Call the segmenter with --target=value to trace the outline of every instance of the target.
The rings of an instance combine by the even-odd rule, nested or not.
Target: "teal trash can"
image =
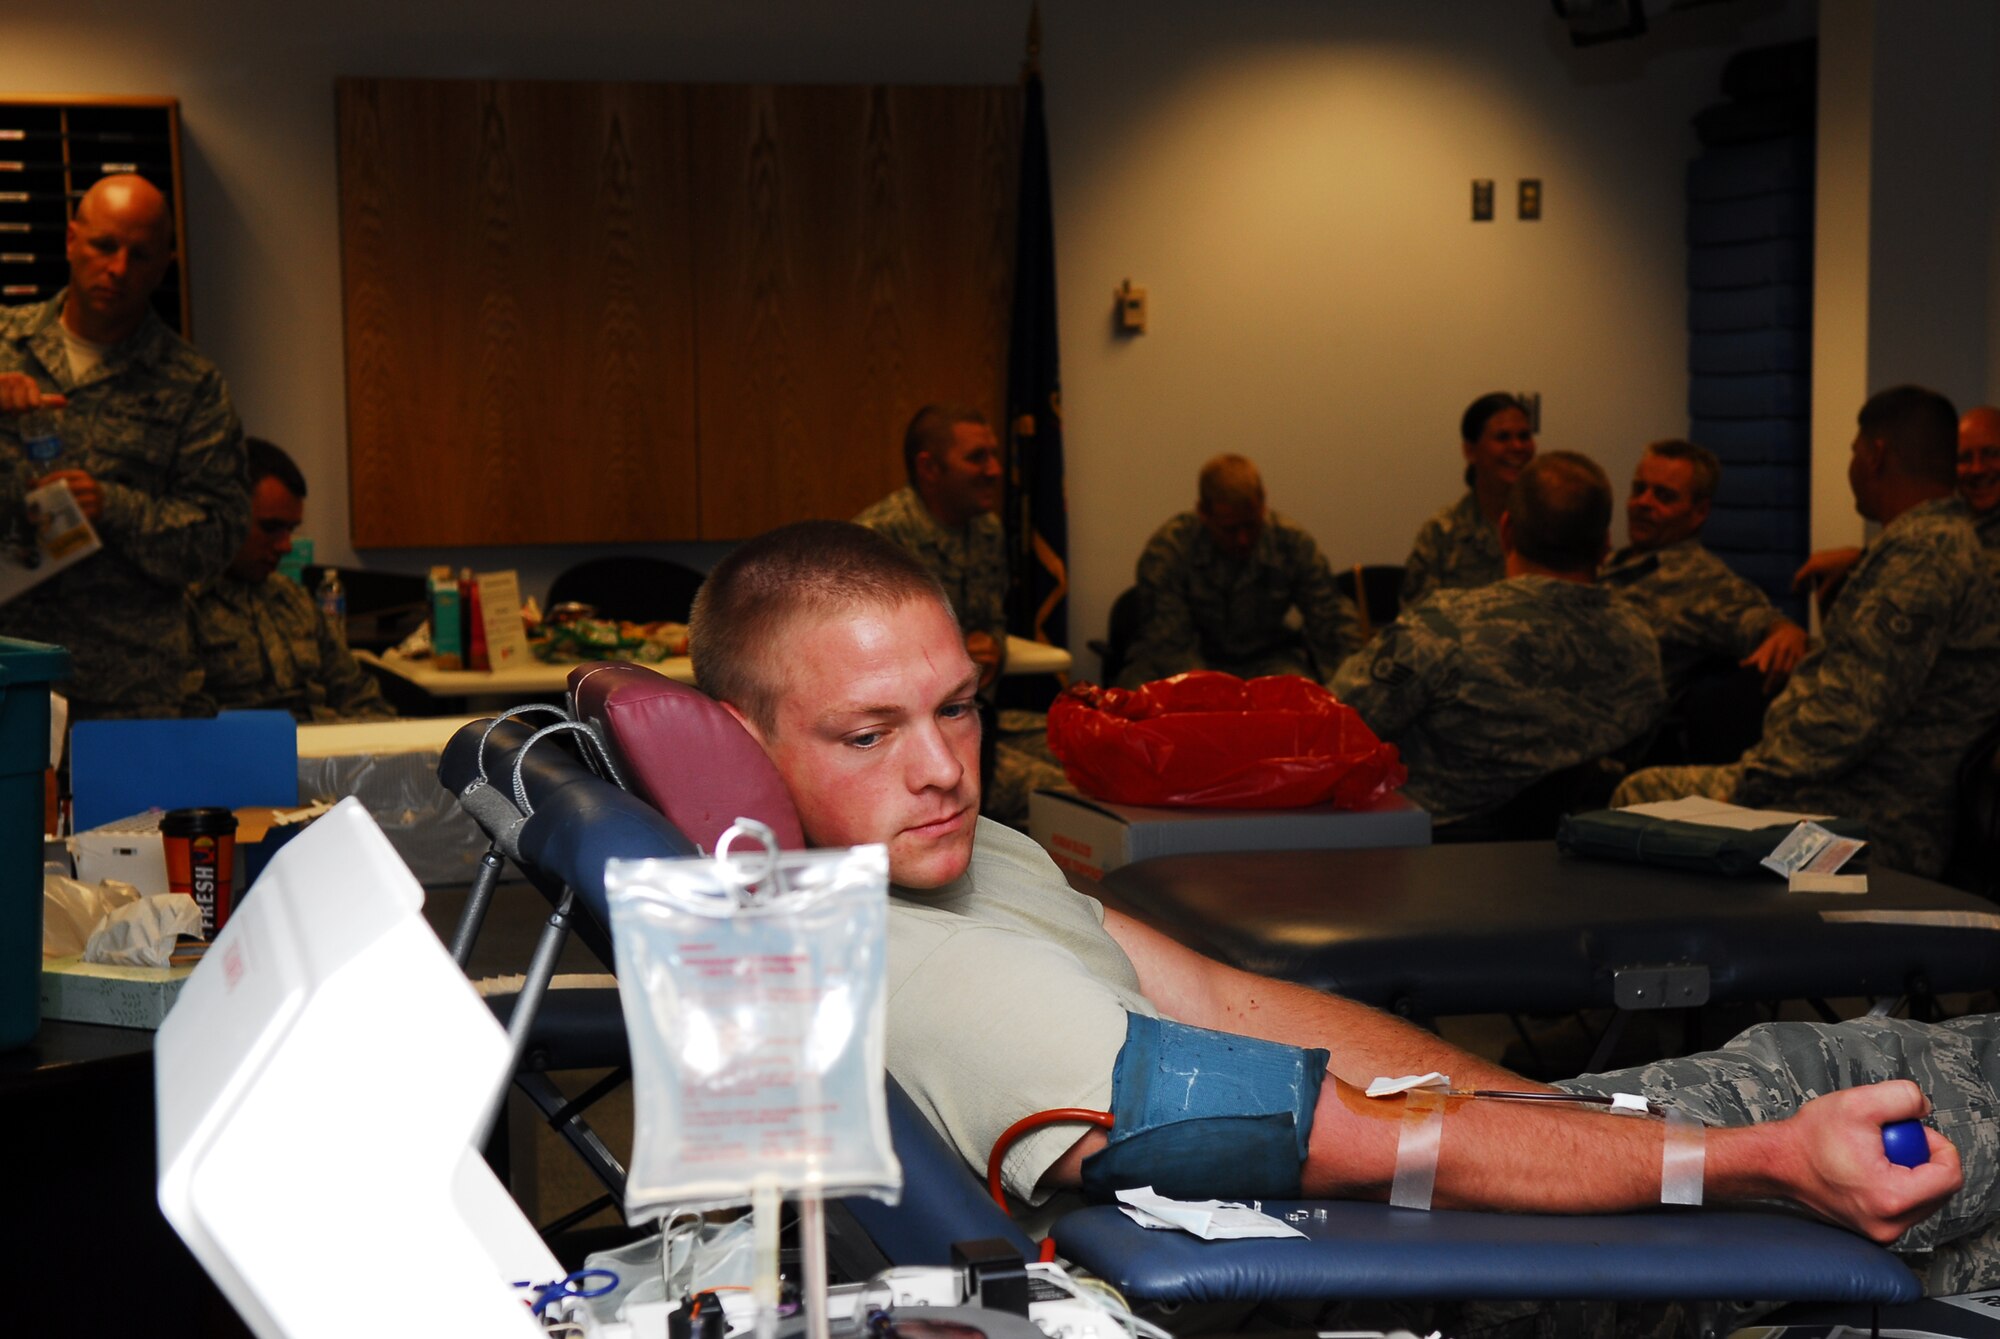
[[[44,774],[49,764],[50,684],[68,676],[70,653],[61,647],[0,637],[0,1049],[18,1048],[32,1041],[38,1029],[43,904],[41,871],[44,818]]]

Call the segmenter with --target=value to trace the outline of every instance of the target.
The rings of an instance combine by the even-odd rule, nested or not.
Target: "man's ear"
[[[770,745],[765,733],[754,720],[731,702],[721,700],[720,704],[768,754]]]
[[[934,482],[942,475],[942,467],[938,456],[927,448],[918,450],[914,458],[914,474],[917,479],[926,482]]]
[[[1704,526],[1712,506],[1712,500],[1705,500],[1694,505],[1692,509],[1693,525],[1697,532]]]

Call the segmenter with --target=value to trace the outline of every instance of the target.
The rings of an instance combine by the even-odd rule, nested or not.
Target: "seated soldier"
[[[1504,579],[1504,559],[1496,525],[1513,483],[1536,452],[1535,430],[1526,404],[1507,392],[1492,392],[1475,399],[1461,415],[1460,428],[1466,494],[1426,520],[1420,528],[1404,565],[1400,602],[1411,606],[1436,590],[1470,588]]]
[[[1774,692],[1805,655],[1806,632],[1778,611],[1764,593],[1729,569],[1699,540],[1720,478],[1720,464],[1712,452],[1683,440],[1649,443],[1637,467],[1627,505],[1629,545],[1613,555],[1599,575],[1600,581],[1640,613],[1659,641],[1668,696],[1674,698],[1686,687],[1691,672],[1704,660],[1725,656],[1763,674],[1767,692]]]
[[[1159,1017],[1215,1032],[1223,1049],[1261,1037],[1318,1091],[1275,1098],[1290,1118],[1240,1122],[1244,1141],[1168,1168],[1149,1167],[1145,1139],[1126,1140],[1109,1160],[1103,1130],[1053,1126],[1024,1136],[1004,1159],[1003,1179],[1017,1199],[1039,1203],[1121,1163],[1114,1184],[1176,1180],[1185,1194],[1244,1194],[1253,1162],[1290,1178],[1262,1192],[1384,1199],[1393,1180],[1402,1103],[1370,1101],[1357,1089],[1376,1076],[1445,1071],[1460,1088],[1533,1086],[1414,1027],[1346,1000],[1223,966],[1073,890],[1038,845],[978,815],[976,670],[938,584],[901,549],[855,526],[805,521],[742,544],[715,568],[693,610],[697,678],[758,740],[789,787],[811,843],[821,846],[885,843],[891,876],[887,1065],[916,1103],[974,1167],[983,1166],[996,1138],[1020,1117],[1061,1105],[1114,1110],[1113,1070],[1143,1060],[1145,1035]],[[1993,1221],[1996,1195],[1992,1122],[2000,1064],[2000,1021],[1988,1016],[1935,1027],[1885,1018],[1838,1025],[1761,1025],[1718,1052],[1577,1083],[1666,1098],[1719,1128],[1707,1131],[1702,1178],[1709,1201],[1784,1198],[1875,1239],[1923,1250]],[[1659,1202],[1664,1126],[1554,1104],[1469,1100],[1445,1116],[1434,1203],[1525,1211],[1604,1212]],[[1884,1123],[1922,1115],[1934,1106],[1976,1175],[1965,1179],[1953,1140],[1929,1131],[1930,1162],[1910,1169],[1886,1161],[1880,1131]],[[1126,1105],[1113,1113],[1135,1135],[1144,1115]]]
[[[1981,405],[1967,411],[1958,424],[1956,463],[1957,492],[1971,508],[1972,522],[1988,550],[2000,549],[2000,408]],[[1823,606],[1830,606],[1863,550],[1853,547],[1839,547],[1813,552],[1794,577],[1795,589],[1810,584],[1817,590]]]
[[[1003,461],[997,438],[981,412],[966,407],[928,405],[918,410],[905,430],[903,449],[908,485],[873,504],[852,519],[903,546],[936,576],[948,593],[965,633],[967,652],[981,668],[981,700],[990,728],[982,770],[986,783],[986,813],[1013,826],[1026,826],[1030,792],[1039,788],[1070,790],[1062,770],[1046,747],[1046,720],[1039,712],[996,712],[996,681],[1005,663],[1007,570],[1005,535],[1000,515]],[[1000,733],[1011,717],[1017,728]]]
[[[1958,491],[1972,509],[1974,525],[1988,549],[2000,548],[2000,408],[1982,405],[1968,411],[1960,421],[1956,462]]]
[[[1118,681],[1131,687],[1193,669],[1223,670],[1245,678],[1275,673],[1319,677],[1359,643],[1358,620],[1352,603],[1339,593],[1327,561],[1310,534],[1268,509],[1262,480],[1254,464],[1240,455],[1224,454],[1211,459],[1199,472],[1197,509],[1170,518],[1150,538],[1137,563],[1137,582],[1147,613]],[[1294,608],[1303,622],[1301,631],[1286,625]]]
[[[200,696],[213,710],[284,709],[303,722],[388,719],[396,716],[373,677],[352,657],[342,634],[329,626],[314,599],[294,580],[276,571],[301,520],[306,481],[288,454],[267,440],[248,438],[248,474],[252,491],[252,524],[248,535],[223,575],[189,590],[196,653],[204,675]]]
[[[1862,408],[1848,475],[1859,513],[1884,525],[1856,563],[1840,598],[1823,620],[1823,644],[1807,656],[1765,715],[1761,739],[1733,765],[1649,768],[1625,778],[1613,799],[1620,805],[1698,795],[1754,806],[1837,815],[1866,823],[1874,858],[1889,867],[1929,876],[1941,872],[1950,853],[1957,769],[1966,752],[2000,716],[2000,596],[1991,555],[1980,543],[1964,499],[1954,494],[1956,415],[1949,401],[1934,391],[1906,385],[1880,392]]]
[[[1539,455],[1522,469],[1498,523],[1508,576],[1496,583],[1465,589],[1441,589],[1404,611],[1370,645],[1346,661],[1328,684],[1380,737],[1397,745],[1410,771],[1404,791],[1442,826],[1488,814],[1540,779],[1609,754],[1649,732],[1665,709],[1657,645],[1644,620],[1593,581],[1607,548],[1612,494],[1602,470],[1580,454],[1557,452]]]

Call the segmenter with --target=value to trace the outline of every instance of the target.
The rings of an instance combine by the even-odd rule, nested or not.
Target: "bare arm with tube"
[[[1208,960],[1131,919],[1107,911],[1105,926],[1130,956],[1147,997],[1179,1022],[1331,1050],[1330,1079],[1319,1095],[1303,1177],[1303,1193],[1320,1197],[1386,1199],[1394,1175],[1403,1101],[1368,1099],[1359,1091],[1372,1077],[1438,1069],[1460,1086],[1535,1086],[1380,1012],[1309,989],[1269,980]],[[1941,1135],[1926,1131],[1932,1160],[1914,1169],[1891,1164],[1882,1149],[1881,1126],[1924,1114],[1929,1104],[1915,1083],[1894,1082],[1838,1092],[1807,1102],[1791,1120],[1707,1132],[1703,1191],[1712,1200],[1784,1198],[1883,1243],[1936,1210],[1962,1180],[1957,1152]],[[1539,1212],[1591,1212],[1637,1209],[1660,1203],[1663,1125],[1551,1104],[1454,1099],[1448,1102],[1433,1194],[1436,1206]],[[1077,1184],[1083,1159],[1104,1145],[1105,1135],[1092,1130],[1048,1171],[1045,1187]]]

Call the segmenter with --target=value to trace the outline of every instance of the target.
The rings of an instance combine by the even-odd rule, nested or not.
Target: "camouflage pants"
[[[2000,1285],[2000,1132],[2000,1014],[1977,1014],[1937,1024],[1870,1018],[1835,1024],[1785,1022],[1751,1027],[1720,1050],[1661,1061],[1610,1074],[1581,1076],[1558,1086],[1595,1093],[1634,1092],[1674,1105],[1714,1125],[1733,1126],[1790,1117],[1805,1100],[1831,1091],[1891,1079],[1913,1079],[1934,1107],[1927,1123],[1953,1142],[1963,1163],[1965,1183],[1937,1215],[1907,1231],[1895,1245],[1926,1278],[1926,1290],[1934,1295]]]
[[[1733,800],[1741,769],[1733,765],[1672,765],[1647,768],[1626,776],[1613,793],[1610,804],[1616,807],[1696,796],[1725,801]]]

